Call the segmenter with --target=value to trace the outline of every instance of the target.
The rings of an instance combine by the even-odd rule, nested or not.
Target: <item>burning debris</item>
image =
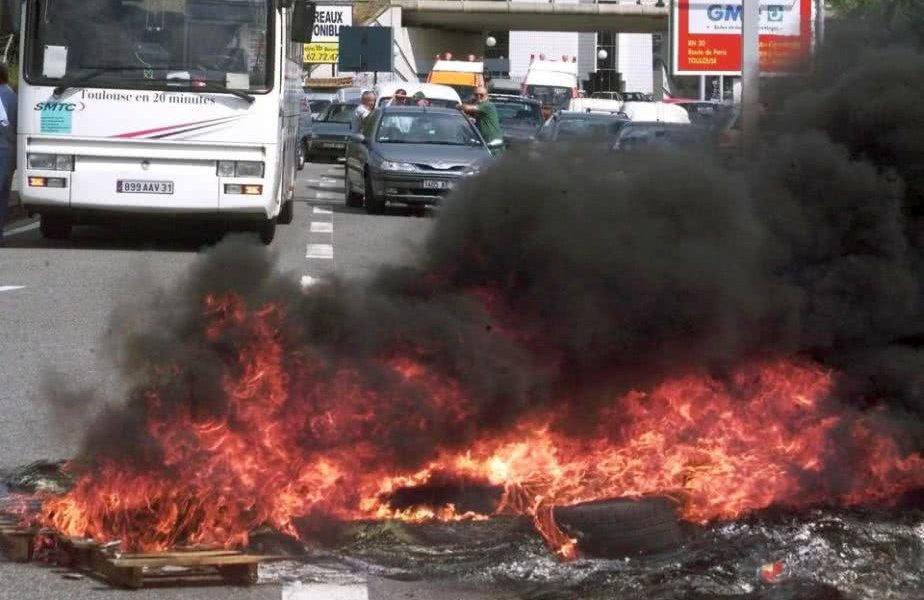
[[[326,281],[306,289],[276,271],[270,255],[234,239],[203,256],[180,288],[155,295],[149,307],[118,312],[120,366],[133,389],[127,401],[102,412],[88,431],[72,489],[45,498],[36,521],[65,535],[121,541],[126,551],[161,551],[181,546],[246,547],[252,531],[268,527],[296,538],[306,538],[303,518],[494,523],[510,516],[526,518],[552,551],[571,559],[600,547],[574,512],[613,498],[674,503],[681,518],[721,536],[721,523],[773,507],[807,511],[815,507],[887,506],[924,484],[921,435],[923,353],[908,341],[924,333],[918,206],[921,191],[912,171],[889,161],[890,137],[869,133],[878,150],[874,157],[852,139],[831,140],[832,123],[813,118],[820,130],[798,133],[775,130],[753,170],[732,171],[703,157],[673,154],[624,158],[615,172],[610,158],[575,148],[550,149],[543,157],[512,153],[458,192],[437,222],[421,265],[384,269],[369,283]],[[868,58],[863,64],[891,94],[908,82]],[[805,113],[828,114],[839,98],[814,99],[811,90],[793,101]],[[658,526],[667,548],[679,543],[677,524],[660,516]],[[924,56],[911,52],[901,64],[924,68]],[[751,577],[766,560],[749,565]]]

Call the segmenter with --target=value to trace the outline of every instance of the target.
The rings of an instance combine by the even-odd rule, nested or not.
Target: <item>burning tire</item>
[[[649,554],[667,551],[679,547],[683,539],[675,503],[665,497],[636,499],[608,499],[555,508],[553,513],[557,524],[564,531],[578,540],[578,547],[585,555],[610,558]]]

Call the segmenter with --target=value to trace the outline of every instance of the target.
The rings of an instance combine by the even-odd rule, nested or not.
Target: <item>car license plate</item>
[[[424,180],[423,184],[423,188],[428,189],[440,190],[451,189],[452,187],[452,182],[443,180]]]
[[[324,147],[328,148],[337,149],[341,149],[345,147],[345,143],[332,142],[328,142],[323,144]]]
[[[170,181],[155,181],[133,180],[117,180],[117,193],[136,193],[159,194],[174,194],[174,182]]]

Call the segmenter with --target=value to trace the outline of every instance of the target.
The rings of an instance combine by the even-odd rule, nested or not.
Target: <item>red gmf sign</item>
[[[674,0],[671,15],[673,70],[675,75],[740,75],[742,46],[742,0]],[[762,73],[786,73],[796,71],[812,53],[814,30],[814,0],[760,0],[760,65]]]

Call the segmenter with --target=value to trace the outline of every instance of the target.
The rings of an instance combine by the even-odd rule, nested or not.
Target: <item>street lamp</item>
[[[496,38],[492,36],[488,36],[485,41],[487,47],[492,48],[496,46],[497,42]]]
[[[598,59],[602,61],[605,61],[608,57],[608,52],[604,49],[600,49],[597,54]]]

